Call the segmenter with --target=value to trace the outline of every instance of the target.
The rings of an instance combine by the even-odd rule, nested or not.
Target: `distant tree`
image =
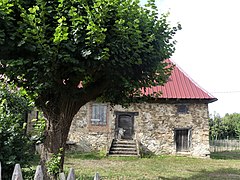
[[[213,141],[214,139],[216,140],[221,138],[224,132],[224,127],[222,123],[222,119],[219,114],[214,114],[212,118],[209,119],[210,133],[210,137]]]
[[[16,87],[12,85],[6,84],[0,81],[0,161],[2,165],[2,179],[10,179],[13,172],[14,166],[16,163],[20,163],[22,167],[26,167],[32,158],[34,153],[32,148],[32,144],[29,139],[25,132],[25,128],[26,122],[25,124],[26,116],[25,118],[26,113],[31,107],[29,103],[28,99],[23,97],[24,91],[20,89],[16,89]]]
[[[37,107],[42,110],[48,122],[45,134],[44,149],[41,160],[46,175],[45,163],[52,153],[58,154],[59,149],[63,148],[61,167],[63,167],[64,153],[66,141],[71,123],[74,116],[84,104],[99,97],[102,101],[125,105],[137,101],[136,96],[144,96],[141,92],[140,88],[164,84],[169,77],[171,68],[163,61],[173,55],[175,42],[172,37],[180,27],[171,27],[165,14],[158,18],[157,10],[154,0],[149,0],[145,7],[141,7],[138,0],[22,0],[14,1],[4,0],[0,2],[0,74],[4,74],[19,87],[24,87],[34,100]],[[50,178],[45,175],[45,179]]]
[[[233,139],[240,138],[240,114],[236,113],[232,113],[234,114],[226,114],[222,119],[224,125],[225,123],[226,129],[226,133],[228,137]]]
[[[226,113],[224,117],[220,117],[220,115],[219,114],[215,115],[209,120],[210,130],[210,135],[211,139],[233,139],[240,138],[240,114],[236,113],[230,114]]]

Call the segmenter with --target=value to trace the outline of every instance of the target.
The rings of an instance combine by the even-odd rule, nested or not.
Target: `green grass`
[[[227,151],[223,152],[217,152],[211,153],[211,158],[214,159],[219,159],[234,160],[240,160],[240,151],[232,151],[228,152],[230,151]]]
[[[225,152],[226,153],[212,153],[212,159],[204,159],[184,157],[174,156],[154,156],[150,158],[136,158],[104,157],[97,153],[71,153],[66,155],[65,166],[67,171],[70,167],[74,168],[77,177],[84,180],[93,179],[95,172],[99,172],[102,179],[119,180],[154,180],[161,179],[165,180],[186,179],[210,179],[216,180],[221,179],[240,179],[240,152],[233,152],[229,153]]]

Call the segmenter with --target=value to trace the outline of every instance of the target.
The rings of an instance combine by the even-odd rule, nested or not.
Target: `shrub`
[[[21,167],[26,167],[31,159],[33,155],[33,147],[31,142],[26,134],[26,121],[25,123],[26,117],[26,113],[30,108],[30,104],[28,99],[24,95],[24,91],[6,83],[1,83],[0,86],[0,149],[1,147],[0,154],[0,160],[2,165],[3,179],[10,179],[13,172],[14,166],[17,163],[21,164]]]

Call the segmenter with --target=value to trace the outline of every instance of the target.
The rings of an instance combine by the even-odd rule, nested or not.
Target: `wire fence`
[[[231,151],[240,150],[240,140],[229,140],[225,139],[227,140],[210,140],[210,152],[216,152]]]

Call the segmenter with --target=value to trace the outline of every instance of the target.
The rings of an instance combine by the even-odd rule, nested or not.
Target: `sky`
[[[198,85],[217,98],[218,98],[218,101],[209,104],[209,112],[211,115],[216,114],[223,116],[227,113],[240,113],[240,32],[240,9],[240,0],[156,0],[156,1],[160,14],[169,11],[170,15],[169,20],[174,27],[178,21],[182,26],[182,30],[177,32],[175,38],[177,41],[176,50],[171,59],[187,73]],[[141,0],[141,3],[144,3],[148,0]]]

